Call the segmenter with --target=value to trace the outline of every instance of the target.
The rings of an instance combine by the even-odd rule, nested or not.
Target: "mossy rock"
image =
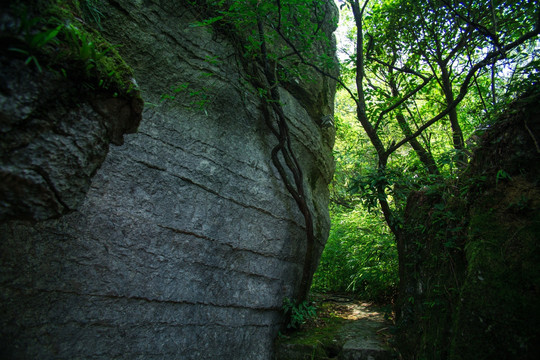
[[[99,24],[92,25],[79,1],[75,0],[27,0],[10,6],[4,10],[12,16],[14,20],[9,28],[5,29],[2,34],[2,42],[5,46],[8,54],[25,59],[28,66],[35,66],[37,71],[41,72],[45,69],[79,82],[85,86],[91,91],[106,92],[116,97],[133,98],[140,98],[132,70],[120,56],[115,46],[104,39],[96,28]],[[98,4],[99,2],[84,1],[85,4]]]
[[[399,331],[398,336],[399,348],[404,358],[427,359],[536,359],[540,351],[540,309],[537,302],[540,297],[540,184],[540,151],[537,146],[540,134],[540,89],[536,86],[515,103],[483,136],[469,166],[462,175],[449,186],[440,186],[430,195],[428,190],[414,193],[408,198],[403,237],[397,240],[400,257],[400,297],[397,303]]]
[[[288,336],[281,335],[276,341],[276,360],[286,360],[284,359],[297,360],[311,359],[324,360],[334,358],[339,352],[343,346],[344,342],[340,338],[340,332],[345,320],[337,317],[327,318],[325,327],[318,327],[300,331],[294,332]]]
[[[534,358],[533,354],[540,354],[540,333],[537,329],[540,318],[540,312],[537,301],[540,295],[540,244],[537,239],[540,232],[540,194],[538,188],[528,183],[525,177],[516,177],[477,202],[471,214],[469,243],[466,248],[468,263],[467,276],[462,289],[461,302],[456,315],[454,325],[454,337],[451,348],[451,359],[489,359],[493,358],[524,359]],[[532,198],[530,202],[522,202],[523,194]],[[524,209],[515,205],[521,202],[530,208]]]

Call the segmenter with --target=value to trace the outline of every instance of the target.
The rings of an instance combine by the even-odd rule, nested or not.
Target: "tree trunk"
[[[464,142],[463,133],[458,120],[457,107],[454,107],[448,114],[452,130],[452,136],[454,149],[458,150],[458,155],[456,160],[459,166],[465,165]],[[445,96],[447,107],[454,102],[454,97],[450,75],[448,69],[445,64],[438,63],[441,71],[441,77],[442,89]]]
[[[435,161],[431,153],[424,148],[420,143],[417,138],[412,138],[409,143],[418,156],[420,160],[424,165],[430,174],[439,175],[440,173]],[[397,112],[396,118],[401,129],[405,137],[411,136],[412,132],[405,118],[401,112]],[[390,68],[390,74],[389,81],[391,89],[392,96],[396,97],[400,96]]]
[[[362,17],[364,8],[360,8],[359,0],[355,0],[350,2],[352,8],[356,26],[357,26],[357,59],[356,64],[357,68],[356,75],[356,86],[358,94],[357,109],[357,117],[363,128],[377,152],[379,162],[378,167],[379,171],[384,172],[386,169],[388,155],[382,142],[375,129],[370,122],[367,116],[363,85],[364,73],[364,53],[363,21]],[[392,232],[397,236],[398,226],[397,228],[395,218],[389,205],[387,199],[387,195],[385,190],[386,184],[377,184],[376,189],[379,203],[386,221]]]

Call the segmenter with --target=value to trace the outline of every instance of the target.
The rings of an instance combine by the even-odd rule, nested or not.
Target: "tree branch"
[[[442,118],[450,113],[463,99],[466,96],[470,82],[478,70],[490,64],[494,61],[500,60],[503,56],[503,54],[517,47],[527,41],[539,35],[540,33],[540,29],[536,29],[525,34],[513,42],[501,48],[502,51],[492,51],[481,61],[472,67],[467,74],[460,88],[460,91],[458,95],[451,104],[448,105],[446,109],[431,119],[423,125],[414,133],[391,146],[387,150],[387,155],[389,155],[413,138],[417,137],[426,129]]]
[[[375,127],[376,130],[383,118],[383,116],[394,110],[400,106],[409,99],[417,93],[429,83],[434,76],[433,75],[429,77],[424,79],[423,83],[418,85],[418,86],[403,97],[398,101],[388,108],[387,108],[380,113],[377,121]]]

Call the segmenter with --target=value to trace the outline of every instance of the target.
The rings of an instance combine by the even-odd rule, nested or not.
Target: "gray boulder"
[[[0,355],[6,359],[271,359],[273,342],[282,321],[281,306],[284,297],[291,297],[300,283],[305,251],[305,226],[303,217],[272,164],[270,152],[277,141],[265,125],[257,92],[248,82],[230,41],[207,27],[193,27],[193,13],[175,1],[106,1],[102,23],[104,36],[113,43],[121,44],[120,53],[133,68],[146,104],[137,134],[126,136],[124,145],[111,147],[103,163],[85,168],[91,182],[83,190],[83,200],[72,203],[52,190],[46,199],[24,203],[24,209],[44,208],[35,222],[11,217],[0,224],[1,285],[0,290]],[[334,93],[333,82],[314,81],[318,101],[301,100],[314,89],[305,89],[302,96],[291,89],[279,89],[284,109],[290,121],[293,145],[303,169],[308,200],[315,222],[318,258],[329,234],[328,189],[334,170],[332,152],[334,128],[321,125],[320,114],[331,112]],[[72,158],[82,163],[106,156],[92,154],[108,147],[94,133],[107,134],[107,127],[94,131],[66,127],[65,132],[78,132],[63,142],[56,139],[53,131],[42,141],[63,144],[62,168],[51,165],[47,173],[56,174],[72,190],[78,180],[72,174]],[[29,160],[45,164],[55,155],[28,156]],[[93,144],[80,154],[78,141]],[[86,116],[89,107],[82,105],[78,116]],[[45,178],[36,193],[50,185]],[[40,181],[40,172],[31,176]],[[17,200],[26,195],[12,194]],[[66,214],[56,219],[50,215]]]
[[[43,220],[60,216],[79,206],[90,186],[91,178],[104,160],[111,143],[118,145],[123,143],[123,134],[135,132],[140,122],[143,104],[139,97],[121,98],[101,90],[93,91],[81,84],[47,70],[40,72],[25,64],[23,60],[11,57],[1,56],[0,60],[2,67],[0,74],[0,174],[0,220],[15,219]]]

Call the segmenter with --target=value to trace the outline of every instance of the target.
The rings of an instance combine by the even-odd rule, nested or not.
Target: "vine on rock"
[[[257,23],[261,45],[261,51],[260,58],[264,68],[265,81],[264,86],[269,98],[263,98],[265,110],[264,115],[268,127],[278,140],[278,144],[273,148],[271,153],[272,161],[279,173],[288,191],[293,197],[304,218],[306,227],[306,249],[301,282],[298,299],[299,303],[304,302],[309,290],[311,271],[314,259],[313,254],[315,239],[313,224],[313,218],[307,202],[306,196],[303,185],[303,174],[300,166],[292,148],[289,129],[286,116],[281,105],[278,89],[278,82],[274,75],[275,73],[270,67],[267,50],[263,23],[260,15],[257,19]],[[266,110],[270,107],[273,111],[274,117],[277,124],[277,129],[272,122],[272,115]],[[292,175],[292,181],[290,180],[285,169],[286,167]],[[280,154],[284,160],[284,165],[279,156]]]
[[[309,200],[304,187],[304,176],[299,162],[292,145],[288,119],[282,105],[278,87],[292,78],[305,78],[307,69],[312,65],[318,68],[328,68],[335,65],[333,53],[329,55],[316,50],[319,43],[326,49],[330,49],[330,40],[322,29],[325,22],[329,23],[326,0],[270,0],[206,0],[192,2],[198,5],[199,15],[204,14],[205,19],[199,22],[199,26],[211,25],[219,28],[220,33],[226,33],[243,57],[241,61],[249,77],[249,81],[257,90],[262,102],[262,110],[266,125],[278,141],[271,151],[271,159],[287,190],[291,194],[304,218],[306,230],[306,248],[300,285],[294,301],[299,304],[305,301],[310,288],[312,271],[315,264],[315,243],[316,239],[313,216],[309,206]]]

